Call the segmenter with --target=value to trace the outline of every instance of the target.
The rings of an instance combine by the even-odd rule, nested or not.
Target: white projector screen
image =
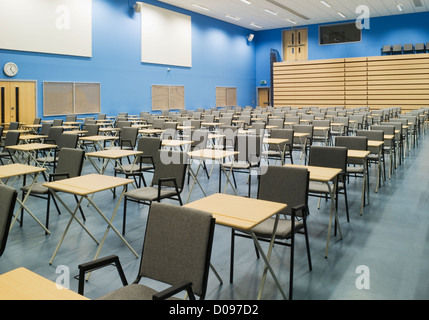
[[[68,55],[90,57],[92,56],[92,0],[0,0],[0,48],[11,50]]]
[[[142,3],[141,16],[141,40],[142,62],[167,65],[190,67],[192,66],[192,30],[191,17],[187,15],[182,14],[154,6]]]

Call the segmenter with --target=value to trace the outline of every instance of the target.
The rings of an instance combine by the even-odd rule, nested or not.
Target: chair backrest
[[[225,117],[223,116],[219,118],[219,123],[221,123],[221,124],[229,126],[232,125],[232,117]]]
[[[357,136],[365,136],[369,139],[368,140],[380,141],[384,141],[384,132],[381,130],[357,130],[356,135]]]
[[[371,130],[380,130],[384,132],[384,134],[391,135],[393,135],[395,131],[395,127],[392,125],[385,124],[381,124],[379,125],[373,125],[371,128]]]
[[[18,145],[19,143],[20,132],[12,131],[8,131],[6,134],[6,136],[4,142],[4,146],[9,146]]]
[[[57,144],[58,144],[60,136],[62,135],[64,128],[60,126],[61,127],[55,127],[53,126],[49,128],[49,129],[47,141],[48,143]]]
[[[82,171],[85,153],[84,150],[80,149],[62,148],[59,152],[58,160],[56,168],[54,173],[61,174],[68,174],[69,178],[80,176]]]
[[[294,130],[292,129],[272,129],[271,132],[270,137],[273,138],[288,139],[288,142],[286,142],[286,145],[291,146],[293,145],[294,137]],[[269,145],[269,149],[272,150],[283,150],[284,144],[280,144],[279,146],[275,145]]]
[[[165,119],[154,119],[153,122],[153,128],[156,129],[162,129],[163,127],[163,125],[165,121]]]
[[[151,205],[148,216],[138,280],[142,277],[146,277],[172,285],[182,284],[186,282],[192,282],[192,290],[201,300],[205,297],[209,271],[215,223],[210,213],[190,208],[155,202]]]
[[[158,137],[141,137],[138,141],[137,150],[143,152],[143,155],[139,158],[141,163],[152,164],[156,162],[155,159],[157,159],[159,154],[159,151],[161,147],[161,139]]]
[[[343,174],[346,173],[347,163],[347,147],[331,146],[311,146],[309,153],[309,166],[317,166],[335,168],[341,169]]]
[[[214,122],[215,118],[214,120],[215,116],[212,114],[205,114],[204,117],[204,122]]]
[[[283,129],[284,125],[284,119],[269,119],[268,121],[268,125],[277,126],[277,129]]]
[[[63,122],[63,120],[61,119],[54,119],[52,123],[52,126],[62,126]]]
[[[67,148],[71,148],[73,149],[77,147],[79,136],[76,134],[70,134],[62,133],[58,140],[58,148],[61,149],[65,147]]]
[[[313,138],[314,127],[313,125],[309,125],[299,124],[297,125],[293,125],[293,129],[295,133],[308,133],[307,139],[309,139],[311,143],[311,139]]]
[[[262,143],[263,138],[259,135],[236,135],[235,150],[239,152],[235,157],[236,161],[243,162],[247,162],[251,164],[255,164],[260,162],[263,144]]]
[[[258,192],[258,199],[288,204],[287,207],[283,213],[291,215],[291,209],[294,207],[308,204],[309,173],[306,168],[296,167],[289,167],[269,165],[265,173],[260,176]]]
[[[131,123],[132,122],[128,121],[124,120],[126,121],[117,121],[116,123],[116,127],[122,129],[127,127],[131,127]]]
[[[345,147],[350,150],[367,150],[368,148],[368,138],[364,136],[339,136],[335,138],[335,145],[338,146]]]
[[[106,118],[106,114],[99,114],[97,118],[97,120],[105,120]]]
[[[138,136],[138,128],[129,127],[125,127],[121,129],[120,138],[120,147],[123,148],[129,148],[133,149],[135,148]]]
[[[252,134],[262,135],[262,137],[265,133],[265,129],[266,125],[265,122],[255,122],[251,124],[251,129],[249,129]]]
[[[41,123],[41,118],[36,117],[35,119],[34,117],[33,124],[37,124],[36,125]]]
[[[177,138],[177,129],[178,123],[176,122],[163,122],[162,125],[161,129],[165,131],[162,134],[162,139],[173,139],[173,140]]]
[[[158,156],[155,160],[155,170],[152,182],[152,186],[159,185],[160,179],[175,179],[178,188],[180,192],[183,190],[183,186],[185,181],[185,177],[188,163],[188,156],[186,152],[179,151],[163,150],[159,150]],[[166,182],[162,182],[162,186],[173,187],[176,185],[171,181]]]
[[[18,130],[19,128],[19,122],[10,122],[9,126],[9,130]]]
[[[17,192],[14,188],[4,185],[0,185],[0,256],[2,256],[5,250],[8,238],[9,231],[12,218],[16,201],[17,196]]]
[[[66,115],[66,122],[76,122],[77,116],[78,115]]]
[[[197,130],[201,128],[201,126],[202,120],[192,119],[190,120],[190,124],[193,128],[193,130]]]
[[[52,124],[50,123],[43,123],[41,128],[40,131],[40,135],[44,135],[48,136],[50,128],[51,128]]]
[[[207,130],[203,130],[199,129],[200,130],[193,130],[191,134],[192,139],[191,137],[192,142],[191,147],[192,150],[204,149],[207,147],[208,141],[208,136],[209,132]]]
[[[95,124],[88,124],[87,126],[86,124],[84,130],[88,132],[85,133],[85,136],[95,136],[99,134],[99,125]]]

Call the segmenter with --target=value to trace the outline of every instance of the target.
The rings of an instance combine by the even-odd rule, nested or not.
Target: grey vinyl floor
[[[318,198],[310,198],[310,216],[308,221],[313,271],[308,270],[304,239],[298,235],[296,245],[294,288],[294,300],[413,300],[429,298],[429,247],[428,243],[429,219],[428,211],[429,201],[429,140],[421,136],[418,146],[407,155],[405,162],[396,169],[390,180],[386,180],[375,194],[375,167],[370,167],[370,204],[364,208],[364,214],[360,216],[361,179],[350,178],[348,186],[350,222],[346,221],[343,198],[339,198],[339,216],[343,237],[336,236],[331,238],[328,259],[324,256],[330,207],[328,202],[322,200],[318,209]],[[51,235],[45,235],[41,227],[26,213],[22,227],[15,223],[10,233],[6,250],[0,261],[0,274],[18,267],[25,267],[53,281],[59,282],[77,292],[78,281],[74,278],[77,274],[79,264],[93,259],[98,247],[77,223],[73,223],[53,263],[49,262],[69,219],[68,213],[64,210],[60,216],[52,205],[50,224]],[[236,239],[234,283],[229,282],[230,246],[230,228],[216,226],[212,257],[212,264],[222,279],[223,283],[211,271],[206,300],[252,300],[256,299],[264,264],[262,260],[256,258],[254,247],[250,239]],[[132,203],[128,206],[126,239],[136,251],[140,253],[144,236],[148,207]],[[115,254],[119,256],[129,281],[133,281],[139,266],[139,261],[111,230],[101,251],[100,256]],[[85,287],[85,295],[90,298],[96,298],[122,285],[113,267],[93,272]],[[275,246],[270,260],[284,290],[288,294],[289,276],[289,247]],[[100,240],[106,225],[92,207],[83,206],[87,220],[84,225]],[[109,190],[95,195],[94,200],[109,217],[113,211],[116,201]],[[215,166],[210,180],[201,172],[198,178],[209,194],[217,192],[219,169]],[[283,299],[272,278],[268,274],[262,298],[267,301]],[[45,216],[46,201],[30,197],[28,207],[43,221]],[[247,178],[243,175],[237,175],[239,195],[247,196]],[[113,224],[121,231],[122,225],[122,204]],[[201,197],[202,193],[196,187],[190,197],[191,201]],[[86,161],[83,173],[95,172],[93,166]],[[252,197],[256,195],[257,181],[252,179]],[[188,184],[182,195],[185,200],[189,192]],[[74,198],[64,197],[69,204],[73,204]],[[294,162],[300,162],[297,153]],[[14,186],[20,186],[21,181],[17,181]],[[113,173],[109,167],[107,174]]]

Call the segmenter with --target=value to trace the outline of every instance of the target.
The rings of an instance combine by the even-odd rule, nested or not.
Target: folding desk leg
[[[96,204],[95,204],[91,198],[86,196],[85,198],[92,204],[95,209],[107,223],[109,227],[107,227],[104,235],[96,254],[94,259],[96,259],[100,253],[101,249],[106,237],[109,230],[112,229],[117,235],[137,258],[139,257],[139,256],[125,239],[120,233],[112,224],[112,222],[116,214],[122,199],[124,197],[125,191],[125,186],[118,200],[114,211],[110,220],[106,217]]]
[[[275,239],[275,235],[277,231],[278,222],[279,218],[279,215],[277,214],[273,229],[272,236],[269,247],[266,257],[266,261],[268,261],[269,262],[274,244]],[[258,296],[258,300],[262,299],[261,298],[265,282],[268,268],[270,268],[270,266],[266,263],[262,277],[259,291]],[[277,286],[279,287],[280,291],[282,291],[281,287],[276,278],[274,278],[275,281]],[[254,241],[255,241],[259,243],[256,236],[255,235]],[[283,292],[282,293],[284,298],[286,299],[286,298]],[[261,251],[258,246],[257,246],[259,251]],[[260,255],[263,255],[262,251]],[[253,239],[253,234],[252,237]]]
[[[50,234],[50,232],[42,222],[33,214],[25,204],[37,179],[39,173],[36,173],[36,174],[31,185],[30,185],[29,189],[24,198],[21,202],[21,200],[17,198],[17,200],[20,204],[20,206],[10,226],[10,230],[11,230],[19,215],[19,211],[22,209],[26,210],[35,221],[44,229],[47,234]]]
[[[327,184],[331,199],[331,211],[329,221],[328,231],[326,247],[325,252],[325,258],[329,257],[328,256],[328,250],[329,246],[331,229],[332,225],[332,217],[334,213],[334,218],[338,226],[338,228],[340,235],[341,240],[343,238],[340,225],[334,201],[335,193],[335,187],[333,188],[332,189],[328,182]],[[336,183],[337,182],[335,182],[334,187]]]
[[[269,269],[268,270],[271,274],[274,280],[284,299],[288,299],[287,298],[271,266],[267,257],[264,253],[256,236],[252,231],[249,232],[255,244],[263,259],[265,263],[265,269]],[[262,281],[261,284],[260,289],[258,295],[258,300],[260,300],[262,294],[263,288],[263,283]],[[270,245],[269,254],[271,254],[271,249],[273,244],[274,238],[272,238]],[[264,273],[266,273],[266,270],[264,270]],[[264,281],[264,275],[263,277],[263,281]]]
[[[205,197],[206,196],[207,196],[206,192],[205,192],[197,178],[197,176],[199,172],[201,166],[201,162],[200,161],[196,174],[192,169],[190,164],[188,169],[189,171],[189,172],[193,178],[193,181],[190,188],[187,199],[186,203],[189,203],[190,197],[192,192],[196,182],[199,186]]]
[[[89,231],[80,221],[77,217],[76,219],[76,214],[79,209],[84,197],[83,198],[82,196],[73,212],[68,208],[62,200],[56,193],[54,190],[51,190],[52,194],[55,196],[71,215],[71,217],[55,250],[51,259],[49,263],[51,265],[62,243],[64,239],[73,220],[76,220],[96,243],[98,246],[98,242]]]

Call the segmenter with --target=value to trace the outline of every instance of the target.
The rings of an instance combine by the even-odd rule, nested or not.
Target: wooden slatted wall
[[[311,106],[327,107],[342,106],[349,108],[368,106],[372,109],[395,107],[401,107],[405,110],[429,106],[429,54],[405,55],[336,59],[274,63],[274,106],[306,107]]]

